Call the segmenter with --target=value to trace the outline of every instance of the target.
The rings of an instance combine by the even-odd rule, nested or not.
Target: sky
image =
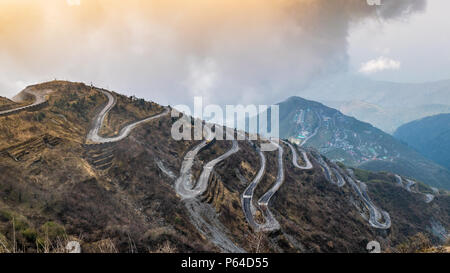
[[[369,6],[365,0],[130,0],[0,0],[0,96],[11,97],[28,85],[55,79],[90,83],[129,95],[134,95],[166,105],[192,104],[194,96],[202,96],[205,103],[228,104],[272,104],[283,100],[317,79],[338,73],[351,73],[375,79],[398,81],[431,81],[450,77],[449,46],[450,20],[446,19],[446,12],[450,6],[448,0],[381,0],[382,6]]]
[[[450,79],[450,32],[450,20],[448,16],[450,8],[450,0],[428,0],[425,10],[414,15],[387,22],[371,19],[360,23],[353,28],[349,36],[349,46],[348,53],[350,57],[350,71],[356,73],[361,72],[361,68],[365,68],[363,75],[376,80],[382,80],[398,82],[423,82]],[[366,65],[372,61],[379,61],[372,62],[372,66]]]

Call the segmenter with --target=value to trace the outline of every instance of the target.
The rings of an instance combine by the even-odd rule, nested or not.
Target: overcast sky
[[[315,79],[338,73],[348,72],[376,79],[411,82],[450,78],[449,47],[450,21],[447,16],[450,5],[448,0],[403,0],[381,0],[383,5],[379,7],[370,6],[363,0],[127,0],[0,0],[0,95],[10,97],[27,85],[57,78],[90,83],[129,95],[135,95],[164,104],[192,104],[194,96],[203,96],[206,103],[229,104],[268,104],[278,102],[292,95]]]
[[[428,0],[426,10],[411,16],[388,22],[376,20],[366,20],[351,31],[349,38],[349,55],[351,59],[351,72],[358,73],[362,65],[372,60],[378,60],[381,56],[385,59],[394,60],[399,66],[372,73],[364,74],[374,79],[403,82],[414,82],[433,81],[445,79],[450,79],[450,19],[449,15],[450,7],[450,0]]]

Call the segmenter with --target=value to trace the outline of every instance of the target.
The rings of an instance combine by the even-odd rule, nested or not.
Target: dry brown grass
[[[421,233],[417,233],[417,234],[408,238],[407,241],[397,246],[394,250],[394,252],[401,253],[447,253],[448,249],[444,246],[433,246],[430,240],[425,234]]]
[[[65,83],[60,85],[47,83],[49,84],[39,85],[34,88],[52,88],[54,91],[49,98],[48,106],[32,111],[24,111],[9,115],[0,117],[0,150],[9,146],[26,141],[37,135],[49,134],[74,141],[79,143],[83,143],[90,123],[99,107],[106,103],[106,98],[96,90],[85,85],[74,83]]]
[[[250,233],[247,237],[248,242],[251,249],[251,253],[267,253],[269,250],[268,245],[269,243],[267,238],[267,234],[263,232],[253,232],[255,233]]]
[[[167,241],[162,244],[158,246],[158,248],[154,251],[149,251],[149,253],[177,253],[177,249],[170,244],[171,243]]]
[[[0,234],[0,253],[11,253],[11,248],[8,241],[7,240],[4,236],[5,235]]]
[[[95,243],[90,244],[85,247],[85,251],[91,253],[119,253],[119,252],[113,240],[109,238],[94,242]]]
[[[0,253],[42,253],[46,254],[57,253],[71,253],[75,248],[69,248],[69,243],[74,242],[79,244],[80,246],[86,246],[86,252],[93,253],[117,253],[119,252],[113,240],[109,238],[93,243],[89,244],[84,243],[82,238],[68,235],[65,231],[61,234],[55,237],[54,232],[48,229],[50,228],[41,228],[41,232],[35,240],[35,247],[30,251],[31,248],[23,246],[19,248],[18,244],[20,240],[17,236],[15,221],[17,220],[13,217],[11,221],[12,231],[10,240],[0,233]],[[84,252],[82,247],[80,252]],[[166,247],[161,249],[167,249]]]
[[[119,134],[121,129],[125,126],[131,123],[153,116],[162,112],[164,108],[152,102],[148,102],[129,97],[127,97],[117,94],[112,94],[117,98],[117,102],[113,109],[109,112],[101,129],[100,134],[107,137],[111,137]]]

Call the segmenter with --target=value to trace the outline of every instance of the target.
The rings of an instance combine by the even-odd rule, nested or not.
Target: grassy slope
[[[144,125],[134,131],[130,137],[115,145],[113,167],[105,171],[95,170],[87,161],[85,155],[84,138],[90,126],[90,121],[106,102],[106,98],[98,92],[81,84],[52,82],[39,87],[57,89],[47,107],[36,112],[25,112],[6,117],[0,117],[1,124],[0,147],[7,147],[48,133],[61,139],[58,145],[41,147],[31,150],[17,162],[3,153],[0,158],[0,239],[12,243],[12,218],[22,221],[14,226],[19,251],[36,252],[36,241],[46,235],[50,224],[52,233],[81,237],[84,250],[99,251],[97,246],[110,238],[119,252],[130,252],[130,239],[134,250],[141,252],[156,251],[166,244],[174,251],[215,251],[219,250],[197,231],[190,221],[187,211],[173,189],[173,181],[164,175],[156,165],[155,160],[160,160],[177,175],[184,155],[198,142],[192,141],[174,141],[170,136],[170,130],[174,120],[167,116]],[[285,147],[286,182],[271,202],[272,211],[282,226],[282,231],[264,235],[264,251],[344,252],[348,251],[363,252],[368,241],[378,239],[385,246],[391,246],[403,241],[406,236],[425,230],[432,216],[448,226],[448,199],[439,196],[429,209],[401,190],[402,202],[396,204],[392,175],[383,175],[377,179],[387,181],[382,183],[370,183],[371,194],[378,205],[384,209],[391,210],[394,216],[392,232],[378,231],[371,229],[352,204],[353,193],[347,186],[341,190],[326,182],[316,163],[315,170],[303,172],[293,168],[289,149]],[[240,196],[247,185],[236,175],[240,173],[245,180],[250,181],[259,169],[259,156],[247,143],[240,143],[241,151],[218,165],[214,172],[214,177],[204,198],[215,209],[220,220],[230,232],[231,239],[248,251],[252,251],[254,234],[246,222],[240,206]],[[277,170],[276,152],[266,153],[268,164],[267,174],[257,189],[255,199],[261,196],[275,181]],[[196,161],[197,176],[203,164],[230,148],[230,143],[218,141],[202,151]],[[151,109],[148,113],[138,112],[137,108],[127,107],[127,116],[152,115]],[[120,123],[111,119],[112,124]],[[420,223],[411,219],[420,219]]]

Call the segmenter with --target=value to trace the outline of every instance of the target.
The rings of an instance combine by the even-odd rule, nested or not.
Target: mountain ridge
[[[413,193],[398,185],[394,174],[365,172],[336,165],[313,150],[297,147],[303,156],[297,158],[300,166],[307,166],[309,160],[313,168],[304,170],[296,167],[293,152],[286,143],[280,142],[278,151],[264,153],[267,163],[263,176],[254,190],[255,210],[252,215],[257,223],[262,224],[271,217],[279,223],[279,229],[259,232],[248,222],[241,198],[252,180],[256,178],[262,167],[258,150],[259,142],[239,141],[239,151],[225,158],[221,157],[233,149],[233,141],[211,141],[201,145],[203,141],[176,141],[170,136],[171,128],[178,119],[165,115],[134,128],[128,136],[116,142],[91,145],[86,142],[86,137],[110,100],[97,88],[78,83],[51,82],[34,87],[53,89],[47,104],[41,108],[24,110],[1,117],[0,144],[0,241],[10,247],[13,241],[24,252],[43,251],[47,237],[54,242],[63,236],[80,241],[83,250],[90,252],[101,252],[107,242],[110,251],[129,252],[219,252],[235,250],[249,252],[366,252],[367,243],[375,239],[380,242],[385,251],[397,251],[396,247],[417,233],[425,233],[436,244],[441,244],[442,239],[433,233],[433,225],[449,230],[450,195],[445,191],[434,192],[435,197],[431,204],[424,202],[423,193],[433,191],[428,186],[418,183],[414,186],[421,193]],[[161,106],[151,102],[144,102],[108,91],[119,102],[107,114],[102,124],[114,132],[148,117],[157,115]],[[201,180],[202,175],[219,157],[224,160],[212,166],[206,188],[195,198],[183,199],[176,191],[176,178],[181,176],[184,161],[190,157],[199,144],[201,148],[193,158],[191,172],[193,181]],[[357,188],[346,184],[337,185],[333,183],[339,176],[348,181],[352,176]],[[392,223],[378,217],[378,210],[391,214]],[[374,228],[370,223],[376,220],[387,225],[387,229]],[[364,199],[358,195],[358,188],[364,192]],[[280,173],[284,174],[280,185]],[[271,197],[269,202],[263,196]],[[203,188],[203,180],[198,187]]]
[[[406,123],[424,117],[444,113],[450,113],[450,80],[445,80],[421,83],[401,83],[371,80],[363,77],[351,75],[339,75],[316,81],[308,87],[297,92],[299,96],[325,103],[327,106],[341,110],[344,114],[355,117],[358,119],[372,124],[386,132],[392,134],[400,126]],[[354,102],[359,102],[359,106]],[[367,108],[368,104],[372,106]]]
[[[293,138],[307,146],[313,147],[334,160],[341,161],[352,166],[358,166],[375,171],[388,171],[415,178],[435,186],[450,188],[450,173],[444,168],[421,155],[417,152],[386,133],[368,123],[360,121],[353,117],[346,116],[339,111],[321,103],[294,96],[278,104],[280,108],[280,134],[282,138]],[[400,168],[403,162],[408,162],[411,168]],[[372,162],[379,163],[381,164],[372,164]]]
[[[446,156],[450,154],[450,146],[447,145],[450,141],[450,114],[441,114],[438,115],[427,117],[408,123],[402,126],[394,133],[394,137],[398,138],[399,140],[403,141],[430,159],[450,170],[450,157]]]

